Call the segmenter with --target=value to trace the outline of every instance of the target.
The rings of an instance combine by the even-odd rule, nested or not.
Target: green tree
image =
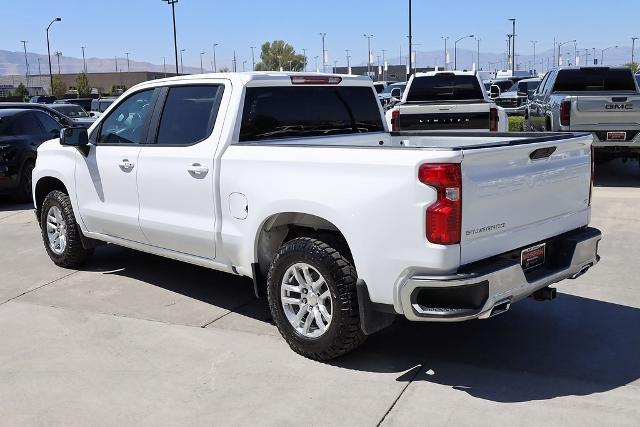
[[[16,88],[13,93],[15,97],[16,96],[26,97],[29,95],[28,90],[24,85],[25,84],[21,83]]]
[[[294,47],[282,40],[276,40],[270,43],[268,41],[261,46],[261,62],[257,63],[255,69],[261,71],[278,71],[282,68],[284,70],[301,71],[304,66],[304,56],[296,53]]]
[[[90,95],[91,91],[88,80],[87,76],[83,71],[76,77],[75,84],[76,88],[80,97],[86,97]]]
[[[53,75],[53,79],[51,91],[52,95],[56,96],[58,98],[62,98],[65,94],[67,91],[67,86],[59,75]]]
[[[628,63],[624,65],[628,67],[635,73],[639,72],[640,70],[640,65],[636,62],[632,63]]]

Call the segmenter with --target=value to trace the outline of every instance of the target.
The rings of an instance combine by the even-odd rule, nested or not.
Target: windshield
[[[55,105],[55,109],[65,115],[72,118],[85,118],[90,116],[81,106],[74,105],[68,104],[70,105]]]
[[[476,76],[472,75],[439,74],[432,76],[415,77],[409,89],[407,97],[407,102],[435,101],[448,100],[473,100],[484,99],[483,91]]]
[[[594,91],[636,91],[632,73],[627,69],[591,68],[582,68],[578,69],[568,69],[560,70],[553,88],[553,92]]]
[[[398,88],[403,92],[405,90],[406,86],[406,84],[393,84],[388,86],[381,92],[383,93],[390,94],[393,89]]]
[[[535,91],[535,89],[539,86],[540,82],[540,81],[521,81],[513,84],[509,90],[509,91],[523,93],[529,93]]]
[[[378,84],[374,84],[374,87],[376,91],[377,94],[382,93],[385,88],[384,84],[380,84],[382,83]]]

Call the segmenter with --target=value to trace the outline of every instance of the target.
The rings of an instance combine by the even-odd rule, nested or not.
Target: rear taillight
[[[419,181],[434,188],[437,193],[437,201],[426,210],[426,236],[429,242],[437,244],[450,245],[459,243],[461,238],[462,196],[462,185],[460,164],[424,164],[419,167]]]
[[[499,119],[498,112],[497,108],[492,107],[490,110],[490,131],[493,132],[497,132],[498,130],[498,125]]]
[[[391,118],[391,127],[392,127],[391,131],[399,131],[400,129],[400,124],[399,119],[400,115],[400,111],[396,109],[392,111]]]
[[[561,126],[570,126],[571,105],[571,101],[563,101],[560,105],[560,122]]]

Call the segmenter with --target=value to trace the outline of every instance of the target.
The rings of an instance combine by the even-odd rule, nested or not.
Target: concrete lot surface
[[[293,353],[277,333],[264,306],[252,297],[251,281],[114,246],[101,247],[81,272],[54,267],[45,253],[33,213],[28,205],[16,205],[7,199],[0,199],[0,425],[315,425],[375,426],[380,425],[640,425],[640,171],[636,164],[613,163],[598,169],[593,205],[593,224],[606,234],[600,246],[601,263],[582,278],[559,284],[559,297],[553,302],[522,301],[505,314],[492,319],[456,324],[417,324],[399,320],[390,328],[369,338],[361,349],[332,363],[311,362]]]

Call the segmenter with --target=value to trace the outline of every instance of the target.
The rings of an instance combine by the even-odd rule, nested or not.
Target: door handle
[[[134,168],[135,164],[127,159],[123,159],[119,164],[120,169],[124,171],[124,172],[128,172],[132,170]]]
[[[202,165],[198,163],[192,163],[187,169],[187,170],[193,177],[198,178],[202,178],[208,174],[209,168],[206,166]]]

